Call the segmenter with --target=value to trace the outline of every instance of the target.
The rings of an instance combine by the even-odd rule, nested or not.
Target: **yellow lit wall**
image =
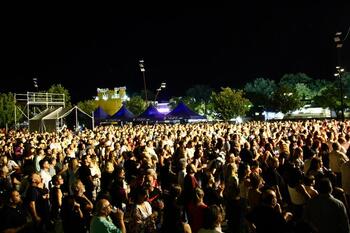
[[[101,107],[107,114],[111,116],[114,114],[121,108],[124,97],[125,99],[126,94],[126,90],[125,86],[120,88],[115,88],[114,90],[98,89],[98,100],[96,100],[99,107]]]

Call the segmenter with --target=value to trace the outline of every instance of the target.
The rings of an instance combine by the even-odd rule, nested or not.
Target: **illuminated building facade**
[[[118,111],[122,105],[122,103],[128,99],[127,95],[126,94],[126,87],[117,87],[111,90],[107,88],[97,88],[97,96],[95,99],[97,102],[98,106],[102,108],[107,114],[111,116],[112,115]]]

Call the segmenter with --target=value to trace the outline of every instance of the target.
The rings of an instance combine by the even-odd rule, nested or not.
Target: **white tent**
[[[78,107],[76,106],[70,108],[64,108],[60,107],[46,110],[32,118],[30,121],[36,122],[37,127],[30,127],[30,131],[48,132],[52,132],[59,131],[64,127],[76,130],[80,129],[82,127],[93,128],[93,117],[86,113]]]

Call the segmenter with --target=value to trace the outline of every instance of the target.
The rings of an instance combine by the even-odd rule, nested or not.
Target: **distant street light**
[[[283,93],[284,96],[292,96],[294,94],[291,92],[287,93]]]
[[[33,77],[33,85],[36,89],[38,92],[38,78],[37,77]]]
[[[162,82],[160,87],[155,91],[157,91],[155,97],[154,102],[156,102],[158,96],[160,91],[161,91],[161,90],[166,88],[166,83],[164,82]]]
[[[336,32],[336,33],[334,37],[334,41],[336,44],[336,48],[342,48],[343,44],[341,37],[342,33],[343,32]]]
[[[146,84],[145,73],[144,60],[140,59],[142,60],[139,60],[139,65],[141,73],[142,71],[143,79],[144,87],[145,95],[145,99],[146,103],[148,103],[147,92]]]
[[[345,118],[344,111],[344,100],[343,87],[342,74],[343,74],[345,70],[342,67],[338,66],[336,68],[337,72],[334,75],[334,76],[339,78],[340,86],[340,93],[341,109],[341,118],[343,122]]]

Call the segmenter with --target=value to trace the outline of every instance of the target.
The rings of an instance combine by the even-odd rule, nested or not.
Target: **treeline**
[[[312,106],[328,108],[338,113],[341,111],[341,88],[343,93],[344,109],[348,108],[350,104],[350,73],[343,73],[341,77],[335,77],[333,81],[312,78],[303,73],[286,74],[277,82],[273,80],[265,78],[257,78],[251,82],[246,83],[243,89],[239,89],[232,87],[223,87],[219,90],[215,90],[209,86],[205,85],[196,85],[190,88],[186,91],[184,96],[170,98],[170,104],[171,108],[175,107],[179,101],[182,101],[195,111],[199,113],[207,116],[211,119],[229,120],[238,116],[243,116],[258,111],[273,111],[286,113],[290,111],[296,110],[307,104]],[[0,93],[0,127],[13,126],[14,122],[14,95],[11,93]],[[144,99],[145,94],[143,90],[139,93],[134,93],[130,99],[126,103],[128,109],[137,115],[145,110],[147,105]],[[47,92],[65,94],[66,106],[72,106],[69,91],[60,84],[55,84],[48,89]],[[80,108],[89,114],[98,107],[94,100],[90,99],[76,103]],[[148,90],[147,95],[151,99],[155,95]]]

